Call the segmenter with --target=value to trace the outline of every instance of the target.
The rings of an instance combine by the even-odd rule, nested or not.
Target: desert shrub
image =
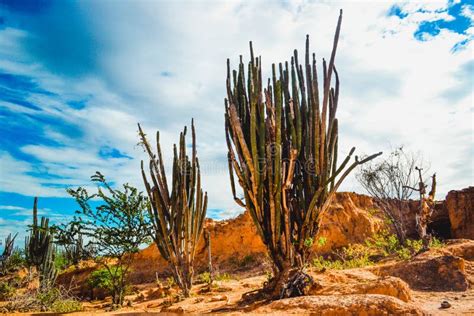
[[[93,271],[90,275],[87,280],[87,284],[92,288],[102,289],[107,291],[110,295],[113,288],[113,281],[111,275],[113,273],[119,276],[122,273],[120,269],[116,267],[112,267],[113,270],[111,274],[106,268],[105,270],[105,268]]]
[[[3,300],[7,300],[14,296],[16,291],[16,288],[11,285],[7,282],[0,282],[0,300],[5,301]]]
[[[197,276],[197,283],[205,283],[210,284],[211,282],[211,277],[209,272],[203,272]],[[223,273],[221,274],[215,274],[214,276],[214,280],[216,281],[220,281],[225,282],[234,279],[229,273]]]
[[[423,241],[420,239],[406,239],[405,244],[401,244],[399,240],[395,234],[391,234],[387,231],[382,231],[381,233],[377,234],[370,238],[366,240],[365,245],[370,248],[373,253],[378,253],[381,257],[396,256],[403,260],[407,260],[411,259],[414,255],[418,254],[423,248]],[[430,242],[430,248],[439,248],[445,245],[440,240],[436,238],[432,238]]]
[[[5,261],[2,265],[0,273],[4,275],[10,272],[15,271],[21,268],[26,266],[26,262],[24,254],[24,252],[22,249],[16,248],[12,253],[10,257],[7,259]]]
[[[54,258],[54,263],[56,270],[61,271],[65,269],[69,266],[71,265],[71,263],[68,259],[64,251],[58,251],[60,250],[56,251]]]
[[[423,249],[423,241],[420,239],[416,240],[410,239],[405,239],[405,244],[401,244],[397,236],[386,231],[383,231],[367,239],[364,244],[353,244],[339,250],[333,251],[331,255],[324,257],[319,255],[313,259],[312,266],[319,270],[330,269],[336,270],[356,268],[369,266],[374,264],[381,259],[388,257],[394,257],[403,260],[409,260]],[[430,248],[439,248],[444,245],[439,239],[433,238],[430,244]]]
[[[48,289],[41,289],[27,292],[23,294],[10,297],[6,306],[5,304],[5,309],[10,312],[36,312],[38,311],[45,312],[49,311],[57,313],[62,313],[73,312],[82,310],[82,304],[77,300],[64,288],[53,287]]]
[[[383,231],[376,234],[370,238],[365,241],[365,245],[369,248],[374,250],[380,253],[380,255],[385,257],[396,252],[400,248],[400,244],[399,240],[395,234],[391,234],[387,231]]]
[[[211,282],[211,276],[209,272],[203,272],[197,276],[197,279],[198,283],[205,283],[210,284]]]
[[[51,307],[55,302],[61,298],[61,294],[62,294],[58,288],[51,288],[51,289],[44,291],[38,291],[36,295],[36,298],[40,304],[47,307]]]
[[[326,258],[322,256],[318,256],[314,258],[312,263],[314,267],[318,270],[332,269],[335,270],[347,269],[363,267],[375,264],[374,263],[371,258],[372,255],[369,248],[363,245],[353,244],[332,253],[332,255]]]
[[[233,279],[231,275],[227,273],[222,273],[224,274],[217,274],[214,276],[214,280],[217,281],[231,281],[229,280]]]
[[[82,303],[79,301],[72,299],[59,299],[52,303],[50,310],[55,313],[68,313],[72,312],[81,311],[82,309]]]
[[[414,153],[404,150],[403,146],[396,148],[384,159],[371,161],[361,166],[358,173],[356,174],[356,178],[362,186],[374,199],[380,209],[386,217],[385,222],[395,230],[397,239],[403,244],[407,238],[407,234],[405,225],[406,221],[404,214],[407,203],[419,181],[416,172],[416,166],[423,166],[424,164],[422,157],[419,153]]]
[[[168,286],[169,287],[171,288],[175,286],[176,284],[175,279],[172,277],[168,277],[166,281]]]
[[[149,204],[147,198],[137,189],[125,183],[122,190],[112,188],[100,172],[96,172],[90,179],[97,184],[97,193],[91,194],[84,188],[68,189],[68,193],[75,198],[80,207],[72,221],[65,225],[55,227],[59,234],[63,234],[65,240],[72,236],[82,236],[88,240],[88,248],[93,249],[95,254],[94,260],[105,269],[100,272],[102,276],[107,271],[111,285],[112,302],[114,306],[122,306],[127,285],[127,276],[130,271],[134,253],[137,253],[142,245],[149,241],[149,218],[146,210]],[[91,204],[94,199],[99,200]]]
[[[434,236],[431,240],[430,244],[430,248],[441,248],[445,246],[446,244],[439,239],[435,237]]]

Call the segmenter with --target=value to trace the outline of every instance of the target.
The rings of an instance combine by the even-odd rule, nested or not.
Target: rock
[[[456,191],[457,190],[450,191],[446,197],[445,204],[448,211],[451,224],[452,237],[457,238],[461,238],[474,239],[474,187],[469,187],[462,190]]]
[[[168,307],[163,307],[160,311],[160,313],[168,313],[181,314],[185,313],[185,311],[183,307],[179,306],[172,306]]]
[[[209,303],[210,302],[227,301],[228,299],[229,298],[225,295],[217,295],[212,297],[209,299]]]
[[[356,294],[380,294],[394,297],[406,302],[411,301],[411,292],[407,284],[399,278],[389,276],[379,277],[368,271],[355,269],[354,270],[338,271],[329,271],[323,274],[312,275],[315,280],[315,284],[310,287],[307,293],[310,295],[332,295],[337,294],[341,295]]]
[[[171,290],[160,287],[159,287],[155,289],[149,289],[146,293],[146,299],[149,300],[157,299],[162,298],[170,294],[170,291]]]
[[[251,312],[260,313],[270,313],[273,315],[280,315],[295,314],[299,315],[306,314],[310,314],[316,316],[322,315],[326,316],[335,315],[365,315],[369,316],[376,315],[424,315],[423,311],[412,305],[390,296],[375,294],[353,294],[351,295],[334,295],[312,296],[304,296],[279,300],[258,308]]]
[[[334,249],[346,246],[350,244],[364,242],[366,238],[372,236],[384,227],[384,223],[382,219],[375,214],[382,214],[378,210],[371,197],[354,193],[343,192],[336,195],[328,211],[322,214],[319,231],[315,239],[317,241],[321,238],[325,238],[326,241],[324,245],[319,245],[316,241],[314,247],[315,252],[326,253]]]
[[[441,307],[439,308],[446,309],[451,307],[451,304],[447,301],[446,300],[441,303]]]
[[[432,258],[416,258],[412,261],[383,265],[370,268],[371,271],[378,275],[388,275],[398,277],[408,283],[411,288],[418,290],[445,291],[464,291],[468,289],[469,284],[465,270],[465,264],[464,259],[450,255],[444,255]]]
[[[146,308],[152,309],[154,308],[158,308],[160,305],[161,304],[156,302],[154,303],[150,303],[146,305]]]
[[[441,251],[452,254],[452,255],[468,260],[474,261],[474,240],[462,239],[460,240],[455,240],[448,242],[447,246],[441,249]]]

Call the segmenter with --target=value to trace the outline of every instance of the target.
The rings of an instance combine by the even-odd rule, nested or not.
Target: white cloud
[[[47,181],[54,184],[87,185],[89,176],[98,169],[117,183],[129,182],[142,187],[138,161],[144,157],[142,150],[135,145],[138,141],[136,123],[141,121],[153,144],[156,129],[161,131],[162,149],[170,162],[172,144],[177,142],[182,127],[196,117],[199,156],[203,165],[211,166],[203,176],[203,183],[210,196],[209,208],[226,209],[226,216],[241,211],[231,197],[225,161],[226,157],[223,122],[226,58],[230,57],[234,68],[241,53],[248,60],[248,41],[253,40],[256,53],[263,56],[264,67],[268,76],[271,63],[288,60],[295,48],[303,52],[305,35],[310,34],[312,50],[316,52],[319,61],[329,55],[339,7],[344,9],[343,27],[336,61],[341,77],[341,98],[339,117],[341,121],[341,156],[353,145],[358,146],[358,153],[372,153],[402,144],[408,149],[422,152],[439,176],[440,188],[438,198],[443,198],[448,189],[458,189],[472,184],[472,93],[454,101],[441,96],[444,92],[460,84],[454,71],[473,58],[471,48],[452,54],[451,49],[464,36],[443,30],[439,35],[426,42],[417,41],[413,35],[420,21],[451,18],[444,12],[415,12],[422,8],[432,11],[447,7],[446,3],[425,1],[405,4],[402,8],[410,13],[407,18],[386,17],[386,13],[393,3],[388,1],[370,2],[356,1],[343,3],[298,1],[279,4],[271,1],[195,3],[142,1],[131,5],[125,2],[95,2],[93,10],[82,3],[83,13],[100,44],[96,71],[79,79],[65,78],[51,73],[36,60],[33,66],[10,61],[17,57],[7,48],[13,48],[25,58],[17,39],[25,35],[21,31],[8,29],[0,43],[0,54],[10,57],[0,61],[0,67],[13,73],[35,75],[43,87],[61,96],[54,101],[46,97],[36,100],[49,115],[77,125],[85,133],[77,140],[51,129],[46,129],[46,134],[65,146],[60,148],[29,144],[20,150],[41,160],[47,171],[62,178]],[[41,180],[27,174],[38,166],[14,159],[6,153],[2,153],[2,171],[0,190],[30,195],[63,196],[65,191],[43,185]],[[98,156],[99,147],[105,145],[116,148],[134,159],[103,159]],[[87,107],[79,110],[63,107],[64,101],[80,99],[87,96]],[[362,191],[352,176],[342,189]]]

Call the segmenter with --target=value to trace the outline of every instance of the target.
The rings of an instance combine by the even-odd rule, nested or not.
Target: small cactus
[[[53,238],[49,226],[49,218],[41,217],[40,225],[38,225],[38,209],[37,211],[38,198],[34,197],[33,216],[33,223],[31,226],[30,235],[25,238],[25,253],[27,264],[36,268],[40,278],[40,284],[42,288],[48,288],[52,286],[56,280],[57,274],[54,264],[54,251]]]

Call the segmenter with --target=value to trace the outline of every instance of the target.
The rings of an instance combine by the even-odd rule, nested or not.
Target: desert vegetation
[[[285,297],[302,294],[300,286],[293,288],[292,282],[307,277],[299,275],[307,261],[313,241],[318,229],[318,216],[328,208],[337,189],[354,168],[377,157],[380,153],[350,162],[355,150],[354,146],[340,164],[338,164],[338,134],[339,122],[336,115],[340,90],[338,74],[334,66],[342,19],[342,11],[337,24],[331,56],[328,63],[323,59],[322,75],[323,89],[320,97],[315,53],[310,58],[309,41],[307,36],[304,65],[300,65],[296,49],[291,61],[272,66],[272,79],[263,89],[261,62],[261,57],[255,58],[251,42],[250,47],[251,59],[249,63],[246,82],[245,67],[241,60],[238,70],[231,73],[228,60],[226,112],[226,138],[229,151],[229,167],[232,190],[237,203],[249,211],[274,264],[274,279],[267,285],[275,297]],[[244,193],[245,203],[235,196],[234,171]],[[307,282],[298,283],[305,288]]]
[[[186,145],[185,140],[187,128],[180,134],[179,153],[175,144],[174,149],[173,169],[171,191],[169,191],[159,139],[159,131],[156,135],[157,155],[153,153],[150,145],[139,124],[139,132],[141,141],[150,159],[149,167],[152,184],[149,183],[142,163],[142,175],[150,202],[149,211],[153,229],[152,236],[161,254],[173,267],[173,276],[175,281],[183,291],[184,296],[188,297],[191,289],[194,272],[193,265],[196,245],[201,236],[207,208],[207,193],[204,193],[201,187],[201,179],[199,163],[196,148],[196,135],[193,121],[191,125],[192,139],[192,148],[191,159],[186,153]]]
[[[442,240],[430,226],[438,212],[453,213],[448,202],[441,204],[436,201],[436,174],[431,175],[431,188],[428,193],[427,168],[419,157],[400,147],[382,157],[382,152],[361,156],[355,155],[355,146],[347,153],[339,154],[339,136],[340,122],[337,115],[341,82],[335,64],[342,23],[342,9],[337,22],[330,58],[318,64],[307,35],[304,57],[295,50],[289,61],[272,65],[271,78],[263,82],[262,57],[256,57],[250,41],[250,60],[246,66],[242,57],[235,70],[227,63],[226,94],[224,112],[230,186],[233,198],[244,211],[238,218],[220,222],[206,218],[208,196],[201,181],[201,170],[197,152],[198,143],[193,119],[190,126],[191,142],[187,143],[187,126],[179,135],[179,142],[173,146],[171,175],[165,167],[159,132],[153,145],[138,123],[139,144],[148,158],[136,172],[142,175],[144,191],[129,184],[110,184],[99,170],[91,177],[94,193],[84,187],[66,189],[79,207],[70,221],[52,225],[46,216],[38,217],[38,197],[33,201],[32,218],[23,249],[15,248],[17,234],[13,232],[6,238],[0,261],[0,307],[2,312],[53,312],[60,313],[125,309],[153,310],[173,313],[278,312],[310,313],[328,310],[329,315],[364,314],[366,307],[374,314],[423,314],[411,297],[414,290],[420,303],[425,298],[420,291],[456,292],[469,291],[474,264],[472,258],[474,243],[468,240]],[[357,173],[356,178],[371,196],[337,192],[350,173]],[[415,191],[420,195],[417,200],[410,200]],[[464,201],[471,191],[455,201]]]

